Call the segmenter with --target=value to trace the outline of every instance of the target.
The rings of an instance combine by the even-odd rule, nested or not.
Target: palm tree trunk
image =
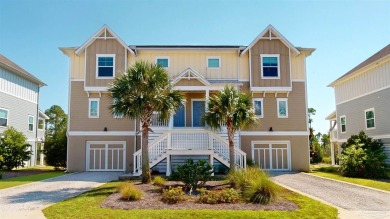
[[[141,118],[142,128],[142,183],[151,183],[151,175],[149,161],[149,147],[148,143],[149,127],[151,123],[152,115],[153,110],[146,110],[145,117]]]
[[[231,122],[227,122],[228,139],[229,143],[229,156],[230,162],[229,160],[230,166],[230,170],[228,171],[234,171],[235,169],[235,157],[234,134],[234,130],[233,130]]]

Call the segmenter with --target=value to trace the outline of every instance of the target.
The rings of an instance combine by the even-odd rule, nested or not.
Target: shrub
[[[250,181],[266,176],[266,174],[260,169],[256,167],[248,167],[245,169],[236,169],[233,171],[229,172],[229,173],[226,177],[227,180],[229,184],[231,184],[234,188],[243,190],[249,183]]]
[[[174,188],[169,187],[169,189],[164,189],[162,195],[161,201],[168,204],[175,204],[180,202],[185,201],[185,194],[181,186]]]
[[[122,198],[127,200],[129,201],[133,201],[140,200],[142,197],[142,192],[137,189],[132,183],[130,183],[126,182],[128,183],[123,183],[119,185],[117,189],[118,189],[120,193]]]
[[[331,157],[323,157],[322,162],[322,163],[331,164]]]
[[[198,198],[198,202],[208,204],[227,203],[236,203],[240,201],[240,193],[236,190],[232,188],[228,189],[224,189],[220,191],[214,190],[213,191],[207,190],[204,188],[200,188],[202,189],[198,189],[199,193]]]
[[[311,152],[311,163],[318,163],[322,162],[323,156],[323,149],[317,139],[317,138],[313,137],[316,139],[312,142],[312,148],[313,148]]]
[[[246,162],[247,167],[254,167],[255,165],[254,161],[252,159],[248,158],[247,157]]]
[[[373,178],[388,178],[388,177],[385,171],[386,166],[385,162],[386,156],[383,151],[384,150],[383,143],[379,140],[374,140],[366,135],[362,130],[358,135],[352,135],[342,146],[343,150],[342,154],[339,158],[341,162],[340,169],[344,176],[352,177]]]
[[[173,172],[172,175],[171,179],[179,180],[181,181],[185,184],[185,188],[188,189],[192,190],[196,189],[199,185],[203,185],[208,181],[211,179],[211,175],[213,172],[213,168],[204,160],[199,160],[199,161],[195,163],[192,159],[185,160],[185,164],[181,165],[177,165],[177,172]]]
[[[14,127],[10,127],[1,134],[0,143],[0,154],[2,158],[0,162],[0,167],[6,166],[7,170],[12,170],[13,168],[21,166],[24,167],[24,161],[28,161],[30,159],[31,151],[28,150],[30,146],[26,141],[27,139],[22,132],[17,131]]]
[[[161,187],[164,186],[164,185],[166,181],[165,179],[160,176],[158,176],[154,178],[154,185]]]
[[[3,177],[3,173],[4,172],[0,171],[0,179],[4,178]]]
[[[243,197],[248,201],[257,204],[267,204],[276,199],[277,193],[277,188],[273,182],[267,177],[261,177],[260,179],[252,180],[249,184],[245,189],[243,193]]]

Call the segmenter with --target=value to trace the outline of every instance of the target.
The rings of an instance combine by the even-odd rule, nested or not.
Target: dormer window
[[[115,55],[113,54],[98,54],[96,64],[97,62],[96,70],[97,78],[112,78],[114,77],[115,67]]]
[[[262,79],[279,79],[280,77],[280,63],[279,54],[261,54],[260,60],[261,66],[261,75]]]

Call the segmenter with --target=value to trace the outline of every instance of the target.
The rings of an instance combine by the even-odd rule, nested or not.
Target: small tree
[[[46,110],[45,113],[50,118],[46,121],[47,127],[45,144],[43,152],[45,155],[45,162],[49,165],[54,166],[55,169],[59,169],[61,167],[66,169],[67,147],[67,139],[66,135],[67,125],[67,116],[61,107],[57,105],[53,105],[51,108]]]
[[[19,166],[24,167],[24,161],[28,161],[30,159],[31,151],[28,150],[31,145],[27,143],[27,139],[22,132],[18,132],[15,128],[11,127],[0,134],[0,156],[3,158],[0,161],[0,168],[4,166],[9,170]]]
[[[206,124],[210,126],[211,128],[216,130],[221,129],[222,125],[225,124],[227,129],[229,148],[230,171],[234,171],[235,167],[235,156],[234,135],[236,131],[248,126],[259,122],[252,107],[252,100],[250,96],[244,93],[237,91],[234,87],[230,86],[225,86],[223,90],[219,91],[219,93],[210,97],[208,103],[208,107],[204,117]]]
[[[383,143],[379,140],[374,140],[366,135],[362,130],[358,135],[353,135],[342,145],[343,151],[340,157],[341,164],[340,168],[343,174],[343,175],[352,177],[373,178],[387,178],[385,170],[386,166],[385,162],[386,156],[383,151],[384,150]]]

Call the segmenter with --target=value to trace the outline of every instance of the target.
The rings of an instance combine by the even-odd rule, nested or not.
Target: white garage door
[[[126,142],[122,141],[87,141],[86,150],[86,167],[87,171],[125,171],[125,154]]]
[[[252,141],[252,159],[255,163],[259,167],[264,170],[270,170],[287,171],[291,170],[290,141]]]

